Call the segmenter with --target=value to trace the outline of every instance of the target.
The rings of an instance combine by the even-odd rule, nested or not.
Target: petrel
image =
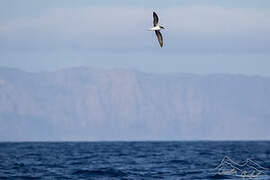
[[[154,11],[153,14],[153,27],[148,30],[153,31],[155,31],[155,33],[158,39],[159,43],[162,48],[163,44],[163,39],[162,35],[160,31],[161,29],[165,29],[165,28],[159,25],[158,24],[159,19],[156,13]]]

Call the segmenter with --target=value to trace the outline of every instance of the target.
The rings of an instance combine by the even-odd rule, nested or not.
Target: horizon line
[[[0,65],[0,70],[3,69],[7,69],[20,71],[33,74],[46,73],[51,73],[61,71],[76,69],[80,69],[81,68],[94,70],[103,71],[118,71],[116,70],[125,71],[133,71],[141,73],[157,75],[178,75],[176,74],[191,75],[205,76],[212,75],[223,75],[238,76],[253,77],[257,77],[270,78],[270,75],[252,74],[239,73],[219,72],[202,73],[188,72],[179,71],[169,72],[149,72],[142,70],[138,69],[140,68],[122,67],[116,67],[118,68],[110,67],[106,67],[108,68],[102,67],[96,67],[84,65],[68,67],[59,68],[55,69],[42,70],[36,71],[24,70],[26,69],[16,67],[4,66]]]

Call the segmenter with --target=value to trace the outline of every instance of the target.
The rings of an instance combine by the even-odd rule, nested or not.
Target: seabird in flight
[[[153,14],[153,23],[154,27],[148,30],[153,31],[155,31],[155,33],[158,39],[159,43],[162,48],[163,45],[163,39],[162,35],[160,31],[161,29],[165,29],[165,28],[159,25],[158,24],[159,19],[156,13],[154,11]]]

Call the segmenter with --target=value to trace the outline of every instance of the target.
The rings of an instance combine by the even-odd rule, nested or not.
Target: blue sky
[[[237,73],[251,75],[270,75],[270,17],[270,1],[266,0],[177,0],[171,0],[165,1],[157,0],[141,1],[143,0],[132,1],[116,0],[112,1],[98,0],[61,0],[57,1],[49,0],[44,1],[28,0],[23,1],[17,0],[1,0],[0,5],[0,66],[14,67],[29,71],[43,71],[78,66],[85,66],[101,68],[129,68],[152,72],[228,73]],[[165,44],[163,49],[159,48],[155,35],[147,30],[152,24],[152,13],[153,9],[160,15],[160,22],[166,28],[163,32]]]

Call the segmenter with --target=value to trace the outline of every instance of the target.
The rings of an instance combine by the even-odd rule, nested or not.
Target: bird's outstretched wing
[[[153,14],[153,24],[155,27],[158,23],[159,19],[156,13],[154,11]]]
[[[159,42],[160,46],[163,47],[163,39],[162,35],[160,31],[156,30],[155,32]]]

